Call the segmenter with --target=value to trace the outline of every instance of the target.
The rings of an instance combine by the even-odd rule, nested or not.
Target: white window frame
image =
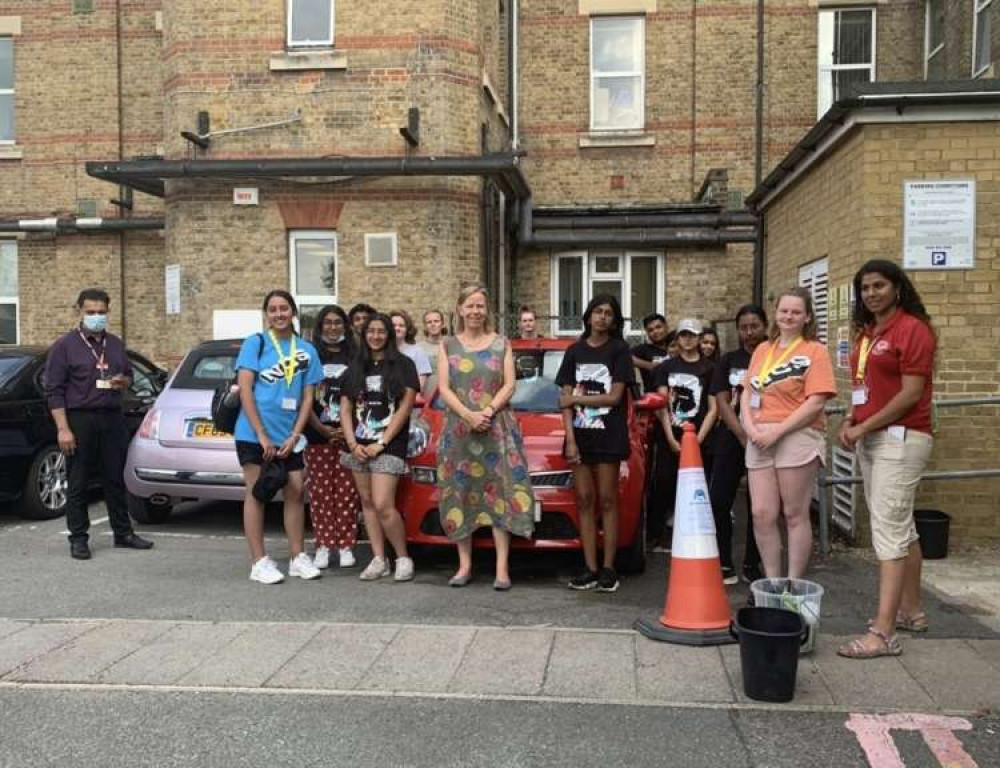
[[[334,43],[335,21],[335,0],[329,0],[330,6],[330,18],[329,33],[327,37],[320,39],[312,39],[304,41],[299,41],[293,40],[292,36],[293,24],[292,25],[293,6],[294,0],[286,0],[286,44],[289,49],[314,48],[321,47],[333,47]]]
[[[17,294],[10,296],[0,295],[0,305],[13,305],[15,314],[15,337],[14,344],[20,344],[20,330],[21,320],[19,294],[19,284]],[[6,239],[0,239],[0,246],[13,245],[15,272],[18,268],[19,254],[18,244],[16,240]]]
[[[874,82],[876,78],[877,66],[877,15],[875,7],[869,6],[851,7],[822,9],[818,13],[817,46],[817,118],[821,117],[837,101],[833,92],[834,73],[839,71],[858,70],[868,69],[870,74],[869,82]],[[820,48],[825,20],[832,19],[833,29],[835,29],[838,15],[842,12],[856,12],[858,11],[869,11],[871,19],[871,62],[867,64],[838,64],[824,60],[824,51]],[[830,84],[830,102],[824,105],[822,96],[825,82]],[[826,53],[832,56],[832,49]],[[831,33],[831,42],[834,37]]]
[[[645,16],[591,16],[590,21],[589,60],[590,88],[590,131],[596,133],[608,133],[624,131],[643,131],[645,123]],[[616,71],[602,72],[598,75],[595,71],[594,64],[594,25],[602,21],[620,21],[622,20],[634,20],[638,22],[639,28],[639,59],[641,66],[639,72],[629,71]],[[639,107],[637,124],[631,126],[595,127],[595,84],[598,77],[634,77],[639,76]]]
[[[826,256],[800,266],[798,273],[798,285],[809,290],[813,301],[813,312],[817,327],[818,338],[824,344],[828,342],[830,314],[829,260]],[[817,284],[823,285],[818,291]]]
[[[978,49],[979,21],[980,14],[984,12],[992,4],[993,0],[972,0],[973,6],[973,20],[972,53],[971,51],[972,62],[971,66],[973,78],[979,77],[991,67],[993,63],[992,58],[985,64],[977,69],[976,54]]]
[[[378,269],[379,268],[397,267],[399,259],[398,248],[398,236],[396,232],[383,232],[379,233],[367,233],[364,235],[365,245],[365,266]],[[392,262],[385,264],[372,263],[370,260],[370,241],[376,238],[391,238],[392,244]]]
[[[561,328],[559,320],[559,287],[560,265],[562,261],[582,260],[582,279],[581,314],[594,295],[593,286],[594,282],[617,281],[621,283],[622,311],[627,320],[623,332],[626,336],[642,332],[641,318],[632,318],[631,296],[632,258],[655,258],[656,283],[654,287],[655,305],[652,312],[663,313],[665,305],[664,286],[664,255],[662,251],[648,251],[595,249],[591,251],[567,251],[552,254],[550,266],[550,313],[553,317],[553,334],[557,336],[578,336],[583,328]],[[617,256],[619,260],[617,272],[597,272],[594,268],[597,257]]]
[[[16,144],[16,134],[17,130],[16,113],[16,87],[9,88],[0,88],[0,95],[11,95],[12,126],[14,133],[10,139],[0,138],[0,145],[5,146],[10,146]],[[11,60],[12,76],[12,85],[16,86],[16,65],[14,54],[14,37],[5,35],[0,37],[0,40],[10,40],[12,52]]]
[[[336,231],[331,230],[289,230],[288,251],[290,282],[291,292],[300,308],[306,306],[319,306],[336,303],[339,290],[340,267],[339,260],[339,245]],[[335,271],[334,276],[334,286],[332,294],[306,294],[298,292],[296,256],[296,243],[301,240],[329,240],[333,241]]]
[[[924,45],[924,79],[927,79],[931,60],[944,49],[944,36],[942,32],[941,41],[931,51],[930,47],[932,37],[931,33],[934,19],[933,10],[933,6],[934,0],[925,0],[925,22]]]

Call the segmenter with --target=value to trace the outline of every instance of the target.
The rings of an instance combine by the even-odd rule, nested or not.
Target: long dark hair
[[[858,270],[853,279],[855,300],[852,317],[853,330],[858,333],[866,326],[874,323],[874,315],[864,305],[861,288],[863,277],[869,274],[878,273],[891,282],[896,289],[897,295],[897,305],[905,311],[921,320],[930,327],[931,319],[918,293],[909,278],[899,266],[891,261],[877,259],[868,261]]]
[[[346,388],[352,398],[357,399],[357,394],[364,391],[365,379],[373,370],[374,359],[367,341],[367,332],[372,322],[381,322],[386,331],[387,336],[383,359],[383,367],[381,372],[386,393],[391,402],[401,397],[406,388],[403,369],[409,359],[398,350],[390,317],[381,313],[376,313],[369,317],[363,327],[360,340],[347,374]]]
[[[611,338],[623,339],[624,317],[618,299],[610,294],[598,294],[591,299],[583,314],[584,329],[579,340],[585,340],[590,336],[592,331],[590,321],[593,311],[599,306],[607,304],[612,307],[613,321],[608,333]]]
[[[339,305],[333,304],[324,306],[319,312],[316,317],[312,332],[311,340],[319,355],[321,362],[325,363],[331,361],[332,355],[322,337],[322,326],[326,317],[331,314],[337,315],[344,322],[344,337],[340,344],[342,350],[349,360],[356,355],[355,345],[348,318],[346,313]]]
[[[267,293],[262,304],[262,311],[266,318],[268,304],[272,298],[278,297],[284,299],[288,303],[292,310],[293,318],[298,318],[299,314],[297,304],[294,298],[288,291],[281,289],[274,289]],[[298,335],[294,323],[291,323],[291,334]]]

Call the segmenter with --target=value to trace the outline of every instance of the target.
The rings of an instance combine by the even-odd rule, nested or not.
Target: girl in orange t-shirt
[[[781,578],[781,538],[778,526],[779,514],[783,512],[788,532],[788,578],[802,578],[805,574],[812,548],[812,535],[809,508],[818,465],[824,461],[824,405],[836,392],[831,361],[825,345],[816,340],[816,326],[810,292],[802,288],[793,288],[779,295],[769,341],[758,345],[752,357],[741,401],[741,415],[747,435],[746,458],[752,503],[753,528],[767,578]]]

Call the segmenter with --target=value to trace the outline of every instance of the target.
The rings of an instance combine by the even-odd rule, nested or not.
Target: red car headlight
[[[144,439],[157,440],[159,431],[161,412],[159,409],[153,408],[147,412],[138,430],[138,436]]]

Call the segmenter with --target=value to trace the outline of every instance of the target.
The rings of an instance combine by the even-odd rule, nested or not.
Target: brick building
[[[450,307],[462,279],[486,279],[498,310],[530,303],[544,319],[543,332],[574,333],[584,304],[597,291],[616,291],[633,321],[651,310],[721,322],[777,278],[757,242],[757,221],[743,201],[854,82],[992,78],[1000,28],[998,0],[426,0],[418,9],[404,0],[212,0],[0,0],[0,342],[48,342],[72,321],[71,303],[81,285],[103,284],[115,298],[112,321],[132,346],[169,363],[202,338],[238,333],[259,320],[258,304],[268,288],[288,286],[306,308],[365,300],[384,308]]]

